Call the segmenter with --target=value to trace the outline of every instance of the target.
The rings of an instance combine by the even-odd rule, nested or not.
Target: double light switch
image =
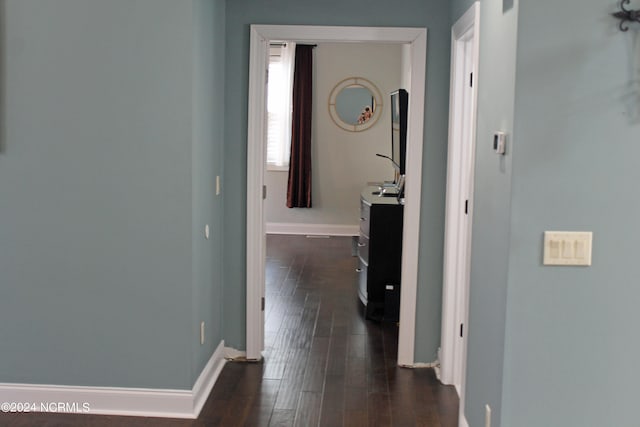
[[[544,246],[543,265],[591,266],[592,240],[592,232],[568,232],[546,231],[544,234]]]

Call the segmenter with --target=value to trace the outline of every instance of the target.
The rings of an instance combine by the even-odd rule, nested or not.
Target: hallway
[[[267,239],[267,273],[265,327],[265,358],[263,376],[263,387],[267,384],[279,391],[266,406],[272,406],[271,425],[320,425],[333,426],[388,425],[457,426],[457,397],[454,388],[440,385],[431,369],[419,370],[404,369],[396,366],[397,344],[397,325],[365,321],[356,294],[357,280],[357,258],[351,255],[351,237],[315,238],[293,236],[269,235]]]
[[[227,362],[197,421],[88,415],[34,414],[0,414],[0,426],[146,426],[169,427],[218,426],[408,426],[457,427],[458,401],[454,387],[440,385],[431,369],[405,369],[396,366],[397,342],[397,325],[365,321],[356,296],[357,276],[356,272],[357,258],[351,255],[351,237],[313,238],[295,236],[269,235],[267,239],[267,267],[264,363]]]

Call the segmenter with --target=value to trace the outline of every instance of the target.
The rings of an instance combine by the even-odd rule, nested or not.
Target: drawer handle
[[[361,273],[363,270],[361,268],[357,268],[354,270],[358,273]]]
[[[365,247],[366,245],[367,244],[358,242],[358,247]]]

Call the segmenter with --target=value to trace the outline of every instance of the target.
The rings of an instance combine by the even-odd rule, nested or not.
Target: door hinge
[[[261,311],[265,311],[265,297],[262,297],[261,300]]]
[[[469,200],[467,200],[469,199],[465,200],[465,205],[464,212],[466,216],[468,213],[468,204]]]
[[[263,192],[262,197],[264,201],[267,197],[267,186],[265,185],[263,185]]]
[[[464,324],[461,323],[460,326],[460,336],[462,339],[463,335],[463,332]]]
[[[473,73],[474,72],[470,73],[470,79],[469,83],[470,87],[473,87]]]

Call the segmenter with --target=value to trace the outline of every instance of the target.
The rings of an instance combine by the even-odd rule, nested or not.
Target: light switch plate
[[[592,232],[547,231],[544,232],[544,244],[543,265],[574,266],[590,266],[592,261]]]

